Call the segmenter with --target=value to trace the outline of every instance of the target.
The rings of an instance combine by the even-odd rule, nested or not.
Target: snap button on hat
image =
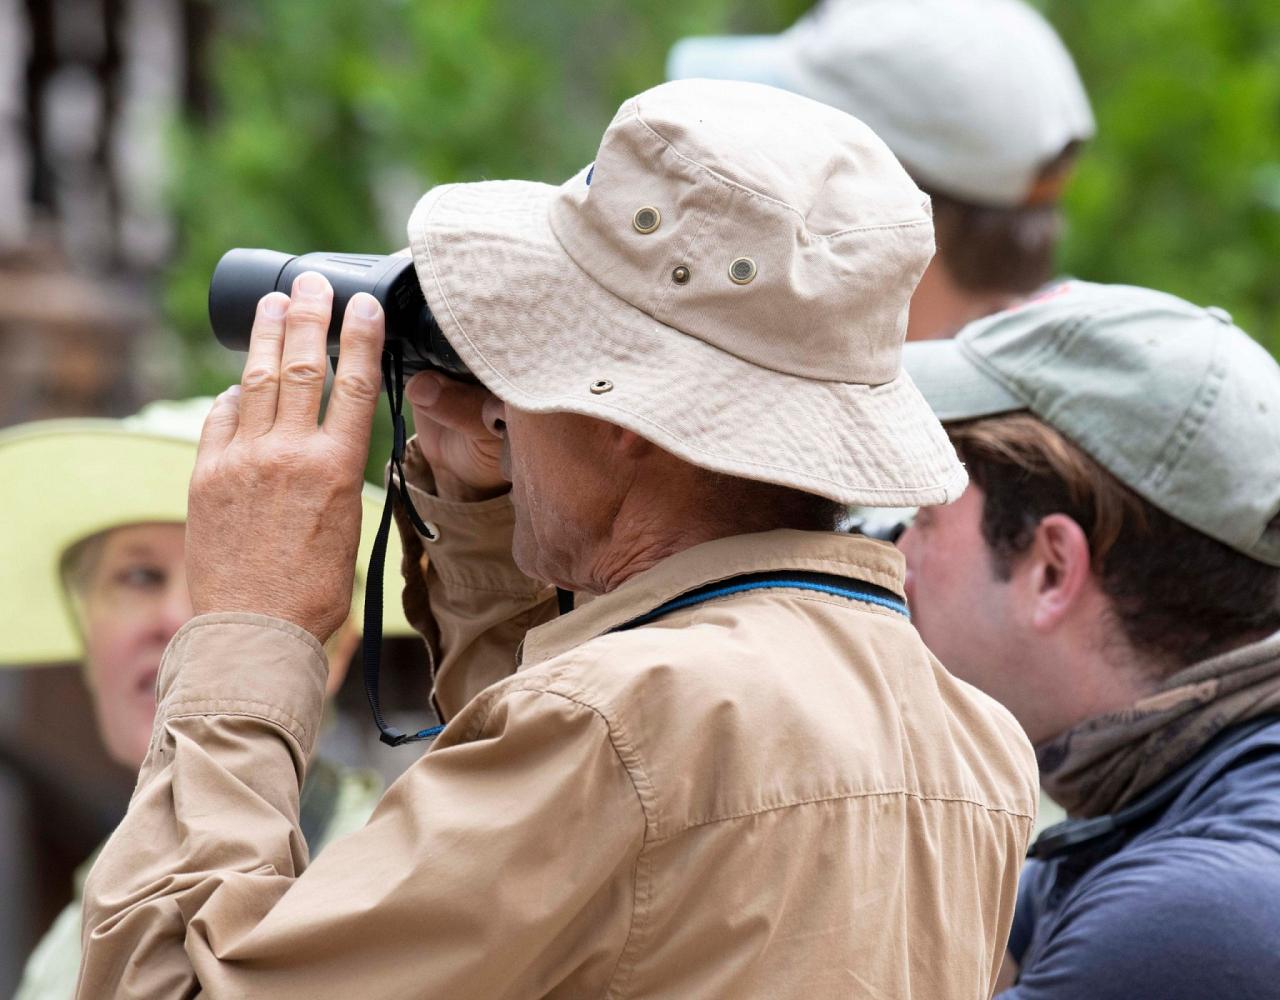
[[[641,234],[651,233],[658,229],[661,223],[661,216],[658,209],[650,206],[639,208],[635,213],[632,222],[634,229]]]
[[[685,284],[690,280],[691,274],[690,270],[687,266],[681,265],[673,269],[672,274],[672,280],[677,284],[681,285]]]
[[[732,261],[729,267],[729,276],[734,283],[741,285],[749,284],[757,275],[757,264],[750,257],[739,257]]]
[[[1205,309],[1206,313],[1213,318],[1225,324],[1233,324],[1233,316],[1225,309],[1218,306],[1210,306]]]
[[[590,391],[594,394],[603,394],[612,390],[614,386],[612,382],[606,379],[601,379],[594,382],[590,385]]]

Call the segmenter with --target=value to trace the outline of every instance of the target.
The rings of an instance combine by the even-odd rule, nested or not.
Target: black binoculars
[[[397,369],[406,380],[420,370],[433,369],[470,381],[476,380],[444,336],[424,298],[411,258],[403,255],[394,256],[316,252],[296,256],[267,249],[232,249],[223,255],[212,276],[209,292],[209,315],[214,334],[221,344],[235,350],[246,351],[259,300],[274,290],[288,293],[296,277],[307,270],[324,274],[333,288],[333,310],[327,337],[329,356],[337,358],[342,319],[351,296],[364,291],[378,300],[385,314],[386,350],[398,355]]]

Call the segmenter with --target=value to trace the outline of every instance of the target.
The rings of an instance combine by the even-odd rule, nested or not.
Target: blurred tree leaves
[[[180,130],[174,199],[183,241],[167,282],[167,310],[188,346],[189,391],[212,391],[234,378],[235,359],[212,343],[205,312],[208,276],[222,251],[234,246],[386,252],[404,245],[404,223],[415,199],[433,183],[516,176],[558,183],[591,159],[600,134],[622,99],[662,79],[666,52],[677,38],[690,33],[777,31],[805,10],[807,0],[683,0],[679,3],[555,0],[422,0],[221,0],[211,58],[218,112],[212,121]],[[1275,352],[1280,346],[1280,5],[1273,0],[1040,0],[1078,61],[1096,107],[1100,136],[1085,152],[1067,200],[1070,224],[1063,250],[1064,270],[1089,279],[1152,285],[1203,303],[1223,305]]]
[[[1272,0],[1134,0],[1121,4],[1075,0],[1048,0],[1040,5],[1068,43],[1090,92],[1098,121],[1098,137],[1086,153],[1066,199],[1069,228],[1062,255],[1065,270],[1087,279],[1154,286],[1202,304],[1218,304],[1230,310],[1238,323],[1280,355],[1280,4]]]

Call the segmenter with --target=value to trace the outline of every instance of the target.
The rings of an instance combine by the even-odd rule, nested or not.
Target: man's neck
[[[1019,293],[995,291],[975,292],[962,288],[955,282],[939,258],[935,257],[924,273],[911,301],[908,325],[907,340],[914,341],[949,338],[953,336],[966,324],[1010,307],[1023,298]]]
[[[712,476],[667,456],[642,472],[619,500],[608,522],[608,531],[578,559],[578,589],[598,594],[606,593],[678,552],[718,539],[785,528],[805,530],[833,530],[835,515],[825,514],[821,500],[816,510],[787,503],[787,496],[779,496],[775,487]]]

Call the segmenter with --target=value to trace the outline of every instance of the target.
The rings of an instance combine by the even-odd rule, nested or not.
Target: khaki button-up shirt
[[[547,619],[548,592],[509,562],[510,504],[449,505],[417,492],[417,501],[441,533],[425,565],[411,546],[407,607],[421,621],[437,658],[437,699],[450,721],[443,735],[389,790],[367,825],[309,862],[298,827],[298,791],[320,716],[326,667],[321,647],[298,627],[244,613],[202,616],[181,629],[164,657],[155,735],[128,814],[88,879],[80,996],[325,998],[382,997],[909,998],[970,1000],[989,995],[1003,951],[1037,794],[1033,751],[1008,712],[940,667],[903,616],[870,604],[806,590],[755,590],[700,604],[627,631],[610,631],[682,593],[739,574],[791,569],[837,574],[901,592],[903,561],[891,546],[850,536],[790,531],[735,537],[688,549],[525,636],[518,670],[514,650],[525,623]]]

